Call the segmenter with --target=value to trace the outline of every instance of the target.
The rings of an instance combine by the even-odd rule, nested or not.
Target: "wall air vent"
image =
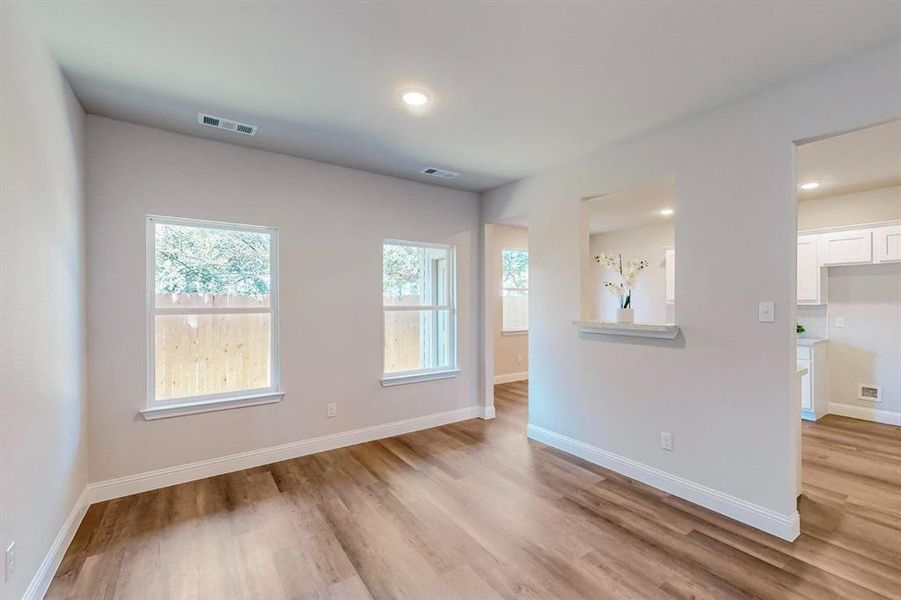
[[[431,176],[443,179],[453,179],[459,176],[460,173],[437,168],[432,167],[428,167],[420,171],[420,173]]]
[[[858,399],[873,402],[882,402],[881,391],[881,387],[876,385],[868,384],[858,384]]]
[[[258,127],[233,121],[206,114],[200,113],[197,120],[200,124],[233,132],[251,136],[255,135]]]

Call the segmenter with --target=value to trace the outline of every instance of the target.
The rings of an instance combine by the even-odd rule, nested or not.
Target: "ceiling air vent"
[[[459,176],[460,173],[437,168],[432,167],[428,167],[419,172],[423,174],[439,178],[446,179],[453,179]]]
[[[200,124],[233,132],[251,136],[256,134],[258,127],[233,121],[206,114],[200,113],[198,119]]]

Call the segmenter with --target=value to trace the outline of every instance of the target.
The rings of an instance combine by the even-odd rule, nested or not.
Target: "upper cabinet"
[[[897,262],[901,262],[901,225],[895,225],[873,228],[873,236],[874,262],[882,263]]]
[[[818,235],[799,235],[797,242],[797,303],[803,305],[820,305],[826,302],[825,292],[826,292],[825,272],[821,267],[818,257]]]
[[[826,266],[863,264],[871,263],[873,259],[873,244],[872,229],[857,229],[853,230],[824,233],[819,235],[821,265]]]
[[[675,249],[671,247],[665,248],[665,271],[666,293],[666,304],[674,304],[675,300]]]
[[[878,224],[854,226],[837,230],[828,230],[800,232],[797,239],[797,304],[802,305],[819,305],[827,303],[827,267],[832,266],[901,262],[901,225],[896,221],[891,224]]]

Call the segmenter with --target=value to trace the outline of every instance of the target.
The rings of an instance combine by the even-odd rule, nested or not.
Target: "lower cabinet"
[[[817,420],[828,413],[828,384],[827,361],[828,343],[824,340],[809,345],[797,345],[797,365],[807,369],[807,373],[802,376],[801,383],[801,415],[804,420]]]

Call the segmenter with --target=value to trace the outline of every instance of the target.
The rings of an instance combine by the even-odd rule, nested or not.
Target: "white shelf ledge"
[[[666,339],[675,339],[679,332],[679,326],[670,324],[653,324],[635,323],[631,324],[597,321],[588,321],[576,320],[571,323],[578,328],[579,334],[583,333],[651,338]]]

